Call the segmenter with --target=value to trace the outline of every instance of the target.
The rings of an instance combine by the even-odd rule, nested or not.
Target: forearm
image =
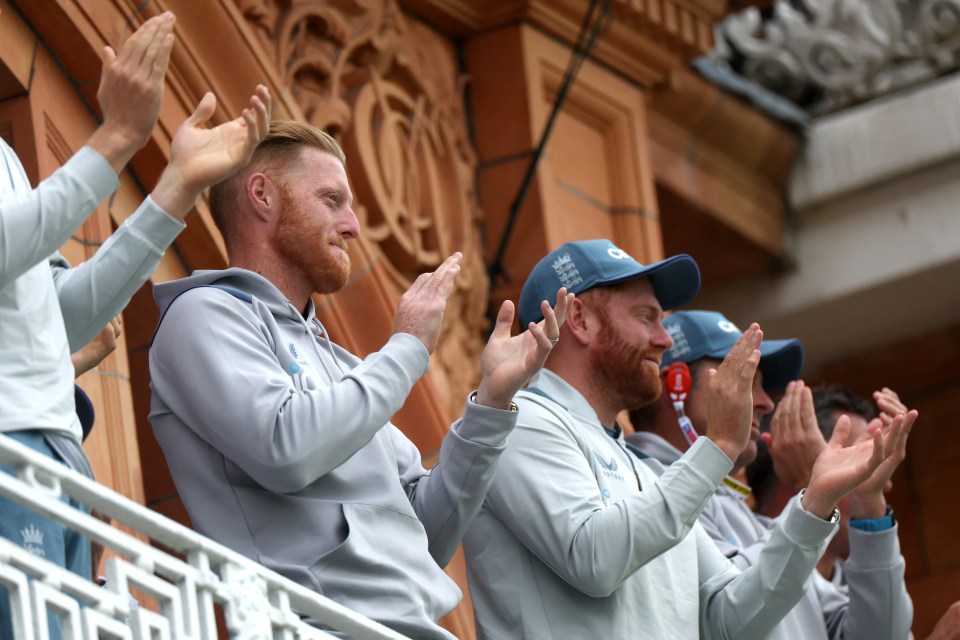
[[[75,350],[85,345],[115,316],[122,311],[132,296],[152,274],[167,247],[184,227],[182,223],[171,218],[148,197],[133,215],[118,228],[91,259],[70,270],[56,274],[55,281],[71,350]]]
[[[904,580],[905,562],[900,552],[896,524],[893,528],[877,532],[868,532],[850,528],[850,555],[844,566],[844,573],[849,589],[849,603],[840,627],[840,635],[846,640],[900,640],[906,638],[912,624],[912,604],[906,589]]]
[[[89,215],[118,185],[117,177],[105,159],[89,148],[84,147],[65,164],[37,187],[22,197],[0,203],[0,287],[8,284],[53,253],[64,244]]]
[[[510,443],[500,462],[487,504],[523,543],[567,582],[585,594],[598,597],[609,595],[627,578],[651,560],[676,544],[687,534],[720,480],[730,467],[729,459],[710,442],[698,443],[656,481],[645,482],[642,492],[608,502],[601,496],[594,473],[575,439],[563,425],[545,421],[536,425],[533,419],[511,434]]]
[[[803,596],[806,586],[827,538],[836,526],[796,507],[773,530],[768,541],[761,550],[756,563],[738,575],[730,573],[728,561],[718,562],[719,550],[714,555],[708,550],[701,550],[706,564],[701,566],[701,602],[706,604],[701,608],[701,627],[705,638],[766,637]]]
[[[265,339],[262,326],[248,304],[223,291],[205,288],[184,293],[168,308],[151,348],[150,361],[152,383],[165,404],[184,422],[266,488],[277,493],[296,492],[338,466],[367,443],[402,405],[412,386],[426,370],[429,359],[425,349],[412,336],[393,336],[385,347],[351,368],[341,380],[305,386],[301,378],[286,371],[294,361],[284,347],[274,351]]]
[[[408,486],[408,494],[415,510],[427,533],[430,553],[440,566],[445,566],[453,555],[461,539],[482,505],[493,479],[498,461],[506,446],[507,437],[516,424],[518,412],[491,408],[467,401],[463,418],[452,426],[442,442],[439,462],[430,472]]]

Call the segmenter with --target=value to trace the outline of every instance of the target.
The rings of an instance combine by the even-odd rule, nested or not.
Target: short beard
[[[290,266],[300,271],[306,279],[314,292],[322,294],[333,293],[345,287],[350,275],[350,263],[348,254],[335,254],[328,244],[334,242],[346,250],[346,242],[331,229],[325,229],[307,224],[312,214],[299,208],[290,192],[289,186],[285,184],[279,187],[281,206],[279,219],[273,233],[273,245],[280,256],[287,261]]]
[[[663,387],[658,369],[654,372],[645,359],[652,354],[658,354],[659,350],[653,349],[642,350],[631,344],[613,329],[606,309],[601,305],[597,305],[595,312],[599,317],[602,329],[596,348],[591,354],[590,367],[594,379],[604,394],[616,399],[619,410],[634,410],[650,404],[659,399]]]

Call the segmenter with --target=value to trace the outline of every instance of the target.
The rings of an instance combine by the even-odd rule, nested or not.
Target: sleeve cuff
[[[889,566],[899,555],[898,528],[895,523],[891,528],[881,531],[866,531],[850,527],[849,531],[850,543],[850,553],[847,562],[849,566],[857,568],[881,568]]]
[[[849,522],[849,526],[862,531],[873,532],[878,532],[890,529],[894,526],[894,521],[892,508],[888,506],[885,515],[878,518],[851,518]]]
[[[793,501],[786,516],[781,520],[781,525],[785,533],[793,540],[803,546],[813,548],[822,545],[827,539],[838,527],[837,523],[824,520],[819,517],[804,510],[798,499]]]
[[[153,201],[152,197],[148,195],[141,205],[125,224],[129,224],[131,228],[135,230],[136,234],[144,238],[162,254],[186,226],[184,222],[174,218]]]
[[[418,379],[426,373],[429,365],[430,355],[425,345],[417,338],[411,334],[405,333],[396,333],[391,336],[382,350],[391,352],[414,379]]]
[[[708,478],[716,486],[720,484],[723,477],[731,471],[733,464],[724,452],[711,440],[705,437],[698,437],[694,443],[683,455],[681,459]]]
[[[119,187],[119,179],[106,159],[91,147],[84,146],[75,154],[68,161],[65,165],[72,172],[81,176],[94,194],[97,202],[102,202]]]
[[[473,392],[467,401],[462,420],[455,427],[456,432],[462,439],[469,440],[482,445],[496,448],[505,447],[508,436],[517,423],[518,414],[517,410],[506,410],[489,407],[472,402]]]

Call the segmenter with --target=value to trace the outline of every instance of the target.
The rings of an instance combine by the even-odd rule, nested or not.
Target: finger
[[[919,414],[917,410],[909,410],[904,416],[904,429],[908,432],[912,429],[917,419]]]
[[[779,433],[784,436],[791,436],[795,428],[797,409],[798,388],[796,381],[791,381],[781,402],[782,408],[781,414],[778,426]]]
[[[850,418],[846,415],[841,415],[837,421],[830,439],[829,445],[836,448],[843,448],[847,443],[851,428]]]
[[[492,334],[494,336],[510,338],[514,315],[514,306],[511,300],[505,300],[501,305],[499,309]]]
[[[812,394],[812,390],[802,382],[799,383],[802,389],[800,401],[801,407],[801,423],[804,433],[808,433],[812,434],[815,432],[819,433],[819,426],[817,420]]]
[[[148,79],[155,82],[166,75],[175,39],[171,26],[170,28],[162,31],[163,37],[159,41],[153,51],[148,52],[147,61],[151,63]]]
[[[449,262],[451,258],[455,258],[442,273],[440,278],[436,285],[436,294],[444,300],[448,299],[452,292],[455,279],[460,270],[460,265],[462,258],[462,254],[456,251],[445,263]]]
[[[541,328],[545,336],[550,340],[559,339],[559,325],[554,310],[546,299],[541,302],[541,313],[544,318],[541,322],[535,323],[537,327]]]
[[[210,119],[215,111],[217,102],[215,95],[211,92],[206,92],[194,111],[188,118],[187,122],[189,126],[199,128],[204,126]]]
[[[759,326],[753,322],[744,334],[740,336],[724,360],[730,362],[733,366],[735,372],[739,372],[744,364],[748,359],[753,349],[759,348],[760,343],[756,336]]]
[[[120,50],[118,57],[122,65],[136,67],[142,64],[152,43],[163,22],[165,14],[161,14],[147,20],[125,41]]]
[[[113,48],[108,45],[104,47],[103,52],[103,69],[104,71],[115,62],[117,58],[117,54]]]
[[[269,129],[269,125],[272,111],[272,97],[268,88],[264,84],[259,84],[256,90],[256,96],[259,100],[257,107],[259,134],[259,138],[265,137]]]
[[[879,430],[873,433],[873,447],[872,454],[870,459],[869,466],[871,473],[888,457],[889,453],[885,450],[885,446]]]
[[[889,455],[894,449],[898,438],[902,429],[904,418],[904,414],[898,414],[889,425],[877,430],[876,433],[880,433],[884,444],[884,451],[885,455]]]
[[[767,447],[770,448],[773,446],[773,434],[770,432],[763,432],[760,434],[760,438]]]

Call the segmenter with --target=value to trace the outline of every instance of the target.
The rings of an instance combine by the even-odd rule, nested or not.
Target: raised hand
[[[899,412],[892,417],[884,412],[869,425],[871,429],[880,429],[884,432],[889,431],[898,418],[902,420],[902,428],[888,456],[865,481],[858,486],[850,495],[850,516],[856,518],[877,518],[884,515],[887,505],[884,493],[885,488],[890,482],[894,472],[906,456],[906,445],[909,434],[918,416],[916,409],[905,413]],[[896,409],[906,409],[901,405]]]
[[[814,463],[827,445],[818,426],[811,390],[800,380],[790,382],[772,418],[770,433],[761,433],[761,438],[768,447],[774,464],[775,473],[779,478],[797,491],[808,485]]]
[[[436,348],[446,303],[453,290],[454,279],[461,269],[462,253],[456,252],[444,261],[434,272],[421,274],[400,298],[393,325],[393,333],[408,333],[418,338],[432,355]]]
[[[102,75],[97,97],[104,116],[104,122],[91,137],[88,144],[106,158],[115,172],[119,173],[137,150],[146,143],[157,121],[162,100],[165,77],[174,41],[173,31],[175,19],[172,13],[166,12],[145,22],[124,44],[118,54],[108,45],[104,50]]]
[[[121,316],[116,316],[86,345],[82,347],[71,355],[71,361],[74,367],[76,378],[96,366],[117,348],[117,340],[121,333]]]
[[[216,99],[212,93],[205,94],[192,115],[180,126],[172,141],[170,162],[160,178],[152,194],[154,201],[172,216],[181,219],[192,210],[195,200],[204,189],[223,180],[242,167],[249,161],[256,147],[268,132],[271,112],[271,96],[265,85],[258,85],[249,105],[238,118],[210,129],[204,128],[216,109]]]
[[[516,392],[542,367],[559,336],[559,330],[574,299],[574,295],[562,288],[557,291],[556,305],[552,308],[547,300],[540,302],[544,319],[539,323],[530,322],[527,329],[516,336],[511,336],[514,312],[513,303],[508,300],[501,305],[495,326],[481,357],[481,369],[482,377],[477,391],[476,402],[483,405],[505,409],[509,407]]]
[[[880,412],[878,419],[885,425],[889,425],[898,414],[906,414],[908,410],[899,397],[897,393],[888,387],[885,387],[881,390],[873,393],[874,400]]]
[[[875,471],[900,445],[899,441],[904,435],[904,417],[901,413],[888,427],[881,429],[876,425],[871,425],[864,440],[847,446],[851,430],[849,416],[843,415],[838,419],[829,443],[814,464],[809,485],[803,497],[803,506],[807,511],[825,519],[829,516],[838,501],[871,476]]]
[[[707,419],[707,436],[733,461],[735,462],[749,441],[753,410],[752,388],[760,357],[759,347],[762,340],[762,332],[758,324],[753,323],[739,339],[716,370],[710,370],[706,415]]]

